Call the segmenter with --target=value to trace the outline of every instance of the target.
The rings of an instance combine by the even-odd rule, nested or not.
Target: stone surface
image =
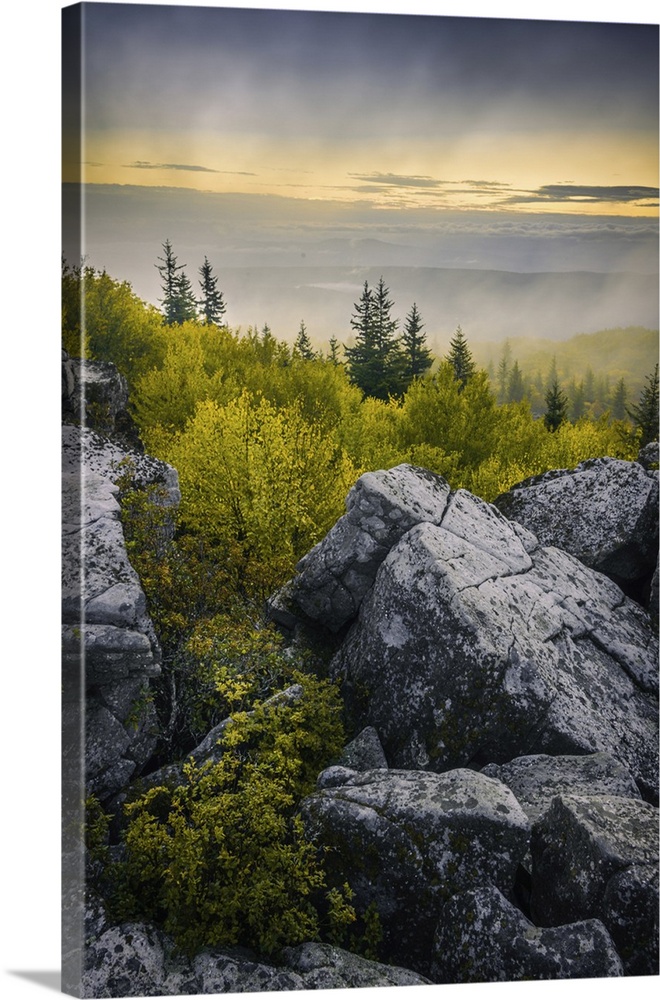
[[[295,947],[284,949],[280,966],[266,962],[245,948],[206,949],[191,959],[177,953],[170,938],[146,924],[136,923],[109,926],[95,914],[95,919],[87,923],[88,936],[82,996],[91,998],[169,996],[292,990],[421,985],[430,981],[412,971],[369,961],[337,947],[309,942]]]
[[[157,487],[157,502],[173,507],[180,499],[177,474],[171,467],[142,453],[141,448],[127,445],[125,436],[116,436],[127,401],[126,384],[113,366],[98,362],[81,364],[75,359],[65,358],[63,368],[64,416],[69,419],[93,420],[115,436],[111,437],[71,422],[62,426],[62,643],[64,722],[72,731],[64,736],[65,746],[76,740],[83,725],[81,698],[86,698],[84,718],[85,746],[84,771],[88,791],[106,800],[118,792],[150,760],[156,745],[156,717],[149,681],[160,674],[160,650],[139,579],[129,560],[120,518],[119,483],[130,478],[136,488]],[[82,412],[80,396],[83,386],[87,396],[87,409]]]
[[[442,910],[434,942],[434,957],[431,974],[434,983],[503,982],[507,981],[612,977],[624,975],[622,965],[611,938],[601,921],[593,919],[556,927],[537,928],[493,886],[468,891],[453,897]]]
[[[331,884],[339,886],[348,881],[355,894],[354,905],[361,914],[371,904],[377,909],[384,932],[385,952],[393,961],[425,973],[439,907],[453,893],[471,886],[494,883],[505,893],[511,892],[519,863],[528,847],[529,822],[508,787],[475,771],[460,769],[443,774],[381,769],[359,773],[333,767],[335,782],[316,791],[302,802],[301,813],[308,835],[327,847],[326,864]]]
[[[646,470],[641,464],[608,458],[585,461],[572,470],[558,470],[525,480],[497,498],[495,504],[509,518],[520,523],[533,532],[542,544],[556,546],[574,555],[587,565],[616,579],[620,584],[647,579],[655,568],[658,550],[658,474]]]
[[[501,765],[490,764],[482,769],[482,773],[501,781],[509,787],[533,824],[549,808],[555,796],[568,794],[601,795],[611,795],[635,799],[641,799],[640,793],[631,775],[611,754],[599,753],[586,756],[550,755],[534,755],[521,757]]]
[[[572,920],[599,918],[612,936],[627,974],[650,975],[658,973],[658,810],[645,802],[614,796],[561,795],[557,797],[533,828],[531,846],[533,862],[531,907],[533,918],[541,925],[556,925]]]
[[[653,468],[657,468],[660,460],[660,450],[659,443],[657,441],[649,443],[640,449],[637,459],[638,463],[647,469]]]
[[[142,451],[136,427],[128,411],[128,383],[113,363],[70,357],[63,351],[62,364],[62,412],[64,421],[94,428],[106,434],[113,434]]]
[[[534,753],[581,755],[608,751],[630,771],[648,796],[657,796],[658,648],[648,615],[608,579],[557,548],[536,546],[495,508],[460,490],[450,496],[440,525],[420,523],[405,534],[381,564],[372,587],[331,666],[332,675],[342,680],[342,690],[355,724],[375,726],[392,767],[441,771],[454,767],[499,762]]]
[[[347,512],[334,526],[322,541],[298,563],[296,576],[270,603],[271,616],[287,628],[291,628],[299,612],[333,631],[338,631],[357,614],[361,602],[371,586],[378,568],[393,545],[415,524],[422,522],[440,523],[450,490],[446,481],[430,472],[404,464],[390,470],[364,473],[350,491],[346,503]]]
[[[388,766],[384,751],[377,732],[372,726],[367,726],[345,747],[338,763],[343,766],[359,771],[370,770],[376,768],[384,768]]]

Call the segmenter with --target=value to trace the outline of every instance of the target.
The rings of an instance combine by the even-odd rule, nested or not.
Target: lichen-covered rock
[[[601,921],[593,919],[555,927],[537,928],[494,887],[488,886],[456,895],[443,907],[435,937],[431,978],[438,983],[464,983],[611,977],[624,975],[622,965],[611,938]]]
[[[381,769],[359,773],[348,771],[334,778],[339,779],[305,798],[300,810],[308,835],[327,847],[326,865],[331,883],[338,886],[348,882],[355,894],[354,904],[360,913],[375,905],[384,931],[385,951],[394,961],[424,973],[430,957],[430,949],[439,906],[453,893],[474,885],[495,884],[506,894],[512,890],[519,863],[528,846],[529,822],[508,787],[475,771],[460,769],[440,775],[424,772]]]
[[[82,981],[82,996],[90,998],[168,996],[341,988],[422,985],[430,981],[409,970],[369,961],[337,947],[310,942],[284,949],[280,965],[275,965],[263,960],[249,950],[241,948],[206,949],[190,959],[177,952],[169,936],[147,924],[133,923],[111,926],[97,919],[93,926],[98,928],[98,935],[88,937]]]
[[[384,751],[376,730],[371,726],[367,726],[345,747],[338,763],[343,766],[358,771],[363,771],[378,768],[384,768],[388,766]]]
[[[618,796],[640,800],[641,796],[630,772],[612,755],[607,753],[597,753],[592,755],[576,756],[563,755],[553,756],[540,754],[520,757],[501,765],[489,764],[481,772],[500,781],[509,787],[533,824],[549,808],[555,796],[568,794]]]
[[[368,960],[345,950],[328,944],[307,942],[295,947],[284,949],[282,956],[287,968],[300,974],[305,989],[361,988],[392,986],[409,986],[430,984],[430,980],[410,970]]]
[[[538,546],[532,535],[508,521],[496,508],[461,490],[450,495],[441,524],[420,523],[407,532],[380,565],[374,583],[332,664],[332,674],[341,680],[344,697],[357,725],[375,726],[392,767],[441,771],[468,764],[479,766],[533,753],[580,755],[607,751],[622,762],[649,796],[657,795],[658,645],[647,614],[609,579],[556,548]]]
[[[549,808],[533,828],[531,846],[533,862],[532,917],[540,924],[550,926],[583,919],[599,918],[612,936],[627,974],[650,975],[658,973],[658,810],[646,802],[615,796],[579,796],[563,795],[555,798]]]
[[[404,464],[390,470],[364,473],[350,491],[346,503],[347,511],[320,542],[297,565],[297,575],[270,603],[271,617],[290,629],[300,613],[334,632],[338,631],[357,614],[361,602],[373,583],[378,568],[391,548],[414,525],[421,522],[439,523],[443,516],[450,488],[445,480],[431,472]]]
[[[159,486],[158,503],[172,506],[180,500],[177,472],[165,464],[86,428],[69,424],[63,426],[62,468],[62,552],[63,686],[65,742],[78,740],[82,724],[81,690],[85,692],[85,755],[79,766],[72,764],[74,773],[83,770],[88,792],[105,800],[118,792],[147,762],[155,750],[157,722],[150,683],[160,672],[160,649],[152,623],[147,613],[145,593],[128,558],[120,515],[118,482],[129,473],[135,486]],[[118,408],[124,405],[121,382],[112,371],[104,382],[101,363],[93,369]]]
[[[660,448],[658,440],[647,444],[640,449],[637,459],[637,462],[647,469],[657,468],[660,460]]]
[[[113,434],[140,451],[142,447],[136,426],[128,411],[128,383],[113,363],[70,357],[63,351],[62,364],[62,420],[93,428],[106,434]]]
[[[587,565],[610,576],[623,586],[630,582],[647,580],[655,568],[658,550],[658,474],[645,469],[641,464],[608,458],[585,461],[572,470],[557,470],[525,480],[497,498],[494,504],[509,518],[520,523],[533,532],[542,544],[556,546],[574,555]]]

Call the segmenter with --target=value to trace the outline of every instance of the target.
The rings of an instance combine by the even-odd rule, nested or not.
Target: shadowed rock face
[[[376,727],[391,766],[439,771],[453,767],[506,761],[524,754],[583,754],[611,752],[651,796],[657,795],[657,646],[647,614],[612,582],[559,549],[540,546],[530,532],[506,520],[495,508],[460,490],[450,495],[441,524],[418,523],[390,551],[332,665],[333,674],[342,680],[346,701],[359,723]]]
[[[334,884],[350,883],[359,912],[375,905],[385,932],[387,951],[396,961],[425,972],[439,907],[452,893],[474,885],[494,884],[511,894],[519,863],[528,847],[529,821],[510,791],[504,785],[474,771],[460,769],[439,775],[422,772],[381,769],[357,773],[344,768],[331,768],[319,776],[319,789],[302,802],[301,813],[308,835],[330,848],[325,865]]]
[[[639,597],[638,591],[647,584],[657,564],[658,544],[658,473],[646,469],[641,463],[602,458],[583,462],[573,470],[553,471],[524,481],[496,499],[495,504],[507,517],[520,523],[533,532],[542,544],[556,546],[574,555],[586,565],[610,576],[631,595]]]

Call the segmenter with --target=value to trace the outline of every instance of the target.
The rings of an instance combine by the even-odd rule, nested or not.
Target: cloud
[[[653,187],[627,185],[617,186],[595,186],[561,184],[557,185],[544,185],[535,191],[513,195],[505,200],[508,204],[529,203],[567,202],[592,204],[597,203],[626,203],[644,201],[658,198],[658,189]]]
[[[135,169],[184,171],[193,172],[205,172],[217,174],[237,174],[245,176],[256,176],[254,172],[240,171],[221,171],[203,166],[199,165],[168,163],[154,163],[147,161],[137,160],[130,164],[124,164],[124,168]]]
[[[367,183],[382,186],[412,187],[419,188],[434,188],[441,187],[444,182],[432,178],[427,175],[402,175],[390,173],[373,172],[369,174],[349,174],[349,176]]]

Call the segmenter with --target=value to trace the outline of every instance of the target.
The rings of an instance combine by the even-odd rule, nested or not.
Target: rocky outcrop
[[[432,972],[433,981],[439,983],[464,983],[611,977],[624,975],[622,965],[611,938],[601,921],[594,919],[553,927],[536,927],[493,886],[473,890],[454,896],[443,908],[434,942]]]
[[[133,923],[105,928],[89,941],[86,953],[86,966],[83,976],[83,996],[98,998],[133,996],[176,996],[196,994],[245,993],[267,991],[422,985],[430,981],[412,971],[370,961],[336,947],[309,942],[283,951],[282,964],[269,964],[245,949],[206,949],[191,959],[176,953],[171,939],[164,933],[144,924]]]
[[[539,753],[581,755],[600,752],[613,753],[651,797],[657,794],[657,646],[647,614],[612,582],[556,548],[540,546],[531,532],[509,521],[495,508],[461,490],[450,495],[439,524],[420,523],[407,532],[383,560],[371,589],[331,666],[334,675],[342,680],[345,699],[358,724],[376,727],[389,762],[393,767],[442,771],[455,767],[507,761],[521,755]]]
[[[658,810],[646,802],[610,795],[566,795],[557,797],[534,827],[531,845],[533,864],[532,913],[539,924],[552,926],[574,919],[599,919],[610,932],[628,975],[656,975],[658,971]]]
[[[460,769],[440,775],[423,772],[380,769],[359,773],[343,768],[332,768],[319,777],[319,789],[302,802],[301,813],[308,835],[328,849],[326,867],[332,885],[350,884],[358,913],[375,906],[385,935],[385,952],[395,961],[425,973],[439,909],[452,893],[474,886],[496,884],[506,895],[512,892],[519,863],[525,853],[529,838],[529,822],[511,792],[501,783],[471,770]]]
[[[113,363],[71,357],[63,350],[62,355],[62,415],[65,422],[88,427],[93,427],[105,434],[110,435],[139,451],[143,451],[137,428],[128,410],[129,391],[127,381]]]
[[[65,423],[62,429],[62,496],[63,510],[62,597],[65,743],[68,733],[73,741],[82,727],[79,699],[85,691],[84,731],[85,735],[84,767],[87,791],[105,800],[121,789],[148,761],[156,744],[156,721],[151,692],[151,679],[159,675],[160,649],[146,607],[146,599],[136,573],[128,558],[120,516],[118,481],[129,475],[134,487],[159,486],[158,502],[174,506],[180,499],[177,475],[173,468],[87,426]],[[89,401],[104,402],[102,424],[114,427],[126,413],[126,384],[112,365],[64,358],[63,383],[67,390],[65,414],[92,419],[95,412]],[[87,402],[82,413],[80,398],[83,391]]]
[[[638,463],[606,458],[585,461],[572,470],[558,470],[525,480],[497,498],[494,503],[509,519],[519,522],[535,534],[542,545],[553,545],[575,556],[586,565],[608,575],[632,596],[646,598],[649,581],[657,563],[658,545],[658,474]]]

